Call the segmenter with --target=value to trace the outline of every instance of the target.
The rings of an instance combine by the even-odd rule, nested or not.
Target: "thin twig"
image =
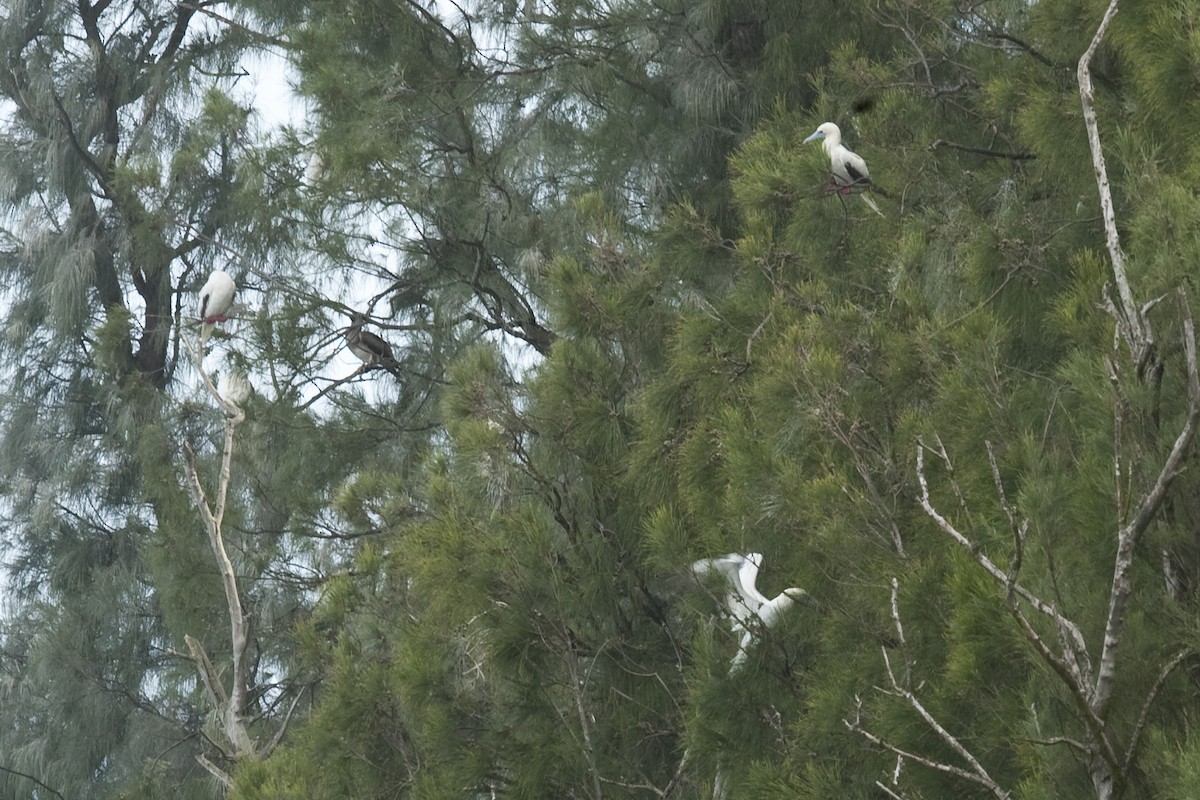
[[[65,798],[60,792],[32,775],[8,767],[0,766],[0,771],[26,779],[34,783],[38,786],[52,793],[61,800],[65,800]]]
[[[945,728],[937,720],[924,706],[912,691],[898,683],[893,672],[886,648],[881,648],[887,674],[892,688],[889,693],[902,698],[908,703],[934,732],[971,767],[971,773],[961,773],[964,777],[969,774],[971,780],[986,787],[1001,800],[1008,798],[1010,794],[1001,788],[991,777],[983,766],[965,746]]]
[[[912,753],[897,746],[862,727],[860,723],[861,699],[856,696],[856,713],[854,722],[843,719],[843,724],[851,731],[860,735],[869,742],[896,755],[931,769],[951,775],[988,788],[1000,800],[1008,800],[1009,794],[991,780],[990,776],[984,777],[962,768]]]
[[[1124,769],[1127,774],[1131,766],[1149,715],[1150,710],[1167,679],[1182,662],[1194,652],[1190,647],[1181,650],[1163,666],[1154,684],[1149,691],[1143,704],[1126,752],[1124,762]]]
[[[1007,583],[1007,574],[993,563],[989,557],[982,552],[977,544],[962,533],[934,508],[930,500],[927,479],[924,473],[923,453],[925,446],[919,444],[917,450],[917,475],[921,492],[919,503],[929,517],[945,532],[971,554],[986,571],[1003,584]],[[1051,605],[1018,584],[1012,588],[1016,595],[1053,621],[1058,626],[1068,632],[1074,649],[1086,654],[1087,650],[1085,641],[1079,628]]]
[[[278,729],[271,739],[259,754],[261,758],[265,758],[270,755],[280,742],[285,734],[288,728],[294,712],[298,704],[305,692],[305,688],[303,685],[291,703]]]
[[[1010,573],[1002,572],[975,543],[963,534],[934,508],[929,498],[923,463],[924,445],[919,444],[917,451],[917,473],[921,490],[920,505],[940,528],[963,546],[982,567],[1006,588],[1009,611],[1027,640],[1039,655],[1059,676],[1070,693],[1086,723],[1101,756],[1116,774],[1120,767],[1114,750],[1106,734],[1104,721],[1093,705],[1093,695],[1088,687],[1093,673],[1086,643],[1079,627],[1049,604],[1016,582],[1013,571],[1019,569],[1019,560],[1010,566]],[[1062,655],[1056,655],[1022,612],[1018,597],[1054,622]],[[1023,543],[1024,531],[1019,528],[1018,541]],[[943,446],[941,454],[944,460],[949,460]]]
[[[904,796],[893,791],[880,781],[877,780],[874,785],[879,788],[894,800],[905,800]],[[898,755],[898,761],[900,758]]]
[[[965,152],[996,158],[1012,160],[1032,160],[1037,158],[1037,154],[1026,152],[1012,152],[1000,151],[964,145],[941,139],[936,139],[931,143],[930,147],[935,149],[939,147],[947,147]]]

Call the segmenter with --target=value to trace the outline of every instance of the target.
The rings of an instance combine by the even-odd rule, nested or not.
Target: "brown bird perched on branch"
[[[363,362],[363,370],[381,367],[400,377],[399,367],[389,343],[375,333],[363,330],[363,325],[370,320],[366,315],[353,311],[350,316],[351,324],[344,333],[344,337],[350,350]]]

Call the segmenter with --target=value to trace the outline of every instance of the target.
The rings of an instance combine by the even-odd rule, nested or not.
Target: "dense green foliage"
[[[6,583],[0,634],[0,797],[472,798],[1193,797],[1199,776],[1200,508],[1187,356],[1200,247],[1197,1],[1122,6],[1090,65],[1124,265],[1108,249],[1075,70],[1106,10],[1099,0],[955,3],[750,0],[423,4],[416,0],[248,3],[150,11],[134,2],[59,4],[29,0],[5,10],[1,186],[5,211],[0,267],[6,279],[0,474]],[[203,361],[209,371],[245,370],[256,387],[236,436],[224,533],[250,629],[244,720],[254,748],[239,748],[185,636],[198,641],[229,683],[231,616],[180,449],[190,442],[209,498],[219,484],[222,414],[199,384],[191,294],[217,266],[235,274],[243,307]],[[812,598],[757,634],[740,670],[719,584],[692,574],[692,561],[728,553],[763,553],[762,591],[802,586]],[[290,58],[311,117],[300,129],[271,130],[254,117],[236,76],[262,50]],[[871,166],[880,216],[855,195],[826,194],[827,156],[804,137],[830,119]],[[339,359],[346,311],[366,311],[396,351],[396,374]],[[1153,345],[1137,360],[1117,287],[1125,273]]]

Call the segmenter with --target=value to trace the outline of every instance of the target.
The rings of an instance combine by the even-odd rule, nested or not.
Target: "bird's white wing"
[[[200,340],[202,344],[206,342],[213,329],[215,322],[224,321],[232,306],[236,289],[236,285],[231,276],[222,270],[215,270],[198,294],[198,314],[202,323]]]
[[[712,574],[720,574],[730,577],[736,574],[745,558],[739,554],[734,553],[728,555],[695,561],[692,565],[692,570],[696,575],[701,576]]]
[[[869,171],[865,162],[861,157],[843,146],[838,145],[831,153],[831,168],[836,178],[844,185],[869,182]]]
[[[200,318],[206,320],[215,316],[223,316],[230,310],[236,289],[236,285],[231,277],[225,271],[217,270],[212,274],[199,293],[198,310]]]
[[[757,589],[756,583],[758,574],[762,561],[762,553],[750,553],[740,557],[742,562],[733,581],[735,590],[741,597],[743,603],[752,611],[756,612],[763,603],[767,602],[767,598]]]
[[[762,556],[756,553],[745,555],[734,553],[723,556],[693,562],[692,568],[695,573],[700,576],[715,574],[721,575],[727,583],[726,606],[735,623],[735,629],[744,629],[751,618],[766,599],[756,588],[755,583]]]

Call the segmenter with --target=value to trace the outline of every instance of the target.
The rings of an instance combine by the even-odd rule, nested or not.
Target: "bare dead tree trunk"
[[[1131,572],[1135,550],[1143,534],[1163,503],[1167,488],[1181,470],[1183,460],[1195,435],[1200,409],[1200,383],[1197,379],[1196,348],[1191,312],[1181,294],[1185,354],[1190,402],[1188,417],[1152,487],[1145,493],[1129,521],[1118,531],[1117,550],[1099,664],[1088,696],[1090,709],[1097,720],[1106,721],[1117,672],[1117,653],[1121,642],[1126,609],[1132,589]],[[1119,0],[1111,0],[1089,46],[1078,62],[1077,80],[1099,196],[1107,246],[1119,305],[1106,296],[1105,304],[1127,346],[1138,377],[1156,385],[1162,369],[1148,312],[1157,299],[1138,307],[1129,284],[1094,105],[1095,98],[1090,69],[1091,62],[1118,10]],[[1120,769],[1111,769],[1093,754],[1088,764],[1097,798],[1106,798],[1119,794],[1139,740],[1149,705],[1169,673],[1184,659],[1186,652],[1169,661],[1146,703]],[[1120,443],[1118,439],[1115,451],[1119,515],[1124,512],[1121,495]],[[1110,373],[1117,384],[1116,366],[1110,362]],[[1170,556],[1164,551],[1164,564],[1170,568]]]
[[[281,740],[302,693],[296,693],[280,727],[265,747],[259,748],[246,723],[251,677],[246,655],[250,640],[249,621],[242,605],[235,570],[225,546],[222,528],[230,483],[236,428],[246,419],[243,409],[220,393],[204,370],[201,359],[193,352],[193,360],[208,391],[225,413],[221,463],[214,500],[211,504],[200,482],[196,466],[196,455],[190,443],[185,441],[182,446],[188,487],[203,522],[218,569],[227,603],[231,647],[229,688],[227,692],[219,670],[215,667],[200,641],[187,634],[185,641],[207,695],[219,717],[222,731],[231,749],[225,755],[231,761],[265,757]],[[202,754],[197,756],[198,762],[228,789],[232,783],[230,774]]]
[[[220,717],[222,730],[232,749],[230,757],[235,760],[256,754],[256,747],[244,720],[249,678],[245,655],[249,643],[248,624],[241,602],[234,567],[225,547],[222,530],[230,477],[236,427],[245,419],[244,411],[221,396],[201,367],[202,377],[210,392],[225,412],[222,457],[215,500],[211,506],[200,482],[195,463],[196,456],[191,444],[185,441],[183,447],[188,487],[202,519],[217,565],[227,603],[231,643],[231,668],[230,691],[226,691],[220,676],[199,641],[190,635],[185,640],[210,700]],[[229,774],[201,756],[201,764],[228,788],[231,782]]]
[[[1100,201],[1105,234],[1119,305],[1114,305],[1107,296],[1104,304],[1117,322],[1118,331],[1128,348],[1139,377],[1154,376],[1157,355],[1153,330],[1146,313],[1153,302],[1141,308],[1135,302],[1126,271],[1125,256],[1121,247],[1115,215],[1114,205],[1094,107],[1094,91],[1090,69],[1091,62],[1112,21],[1118,10],[1118,0],[1111,1],[1089,46],[1078,62],[1077,77],[1084,119]]]

